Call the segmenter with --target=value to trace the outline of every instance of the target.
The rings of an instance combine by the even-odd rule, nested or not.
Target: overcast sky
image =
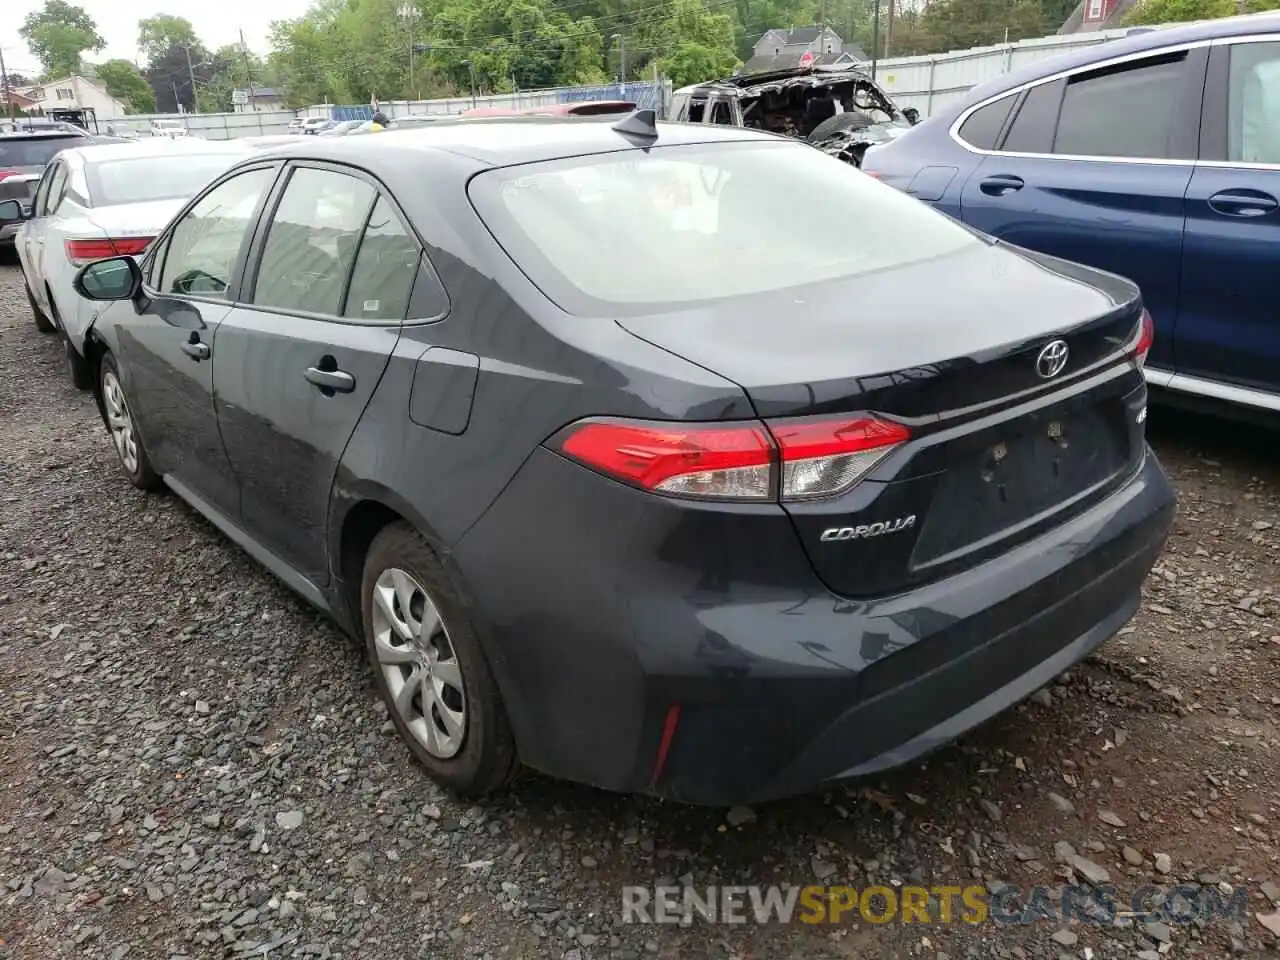
[[[268,35],[271,21],[297,17],[310,6],[310,0],[168,0],[72,0],[85,9],[97,24],[99,32],[106,42],[105,50],[89,54],[88,59],[97,62],[112,58],[137,59],[137,21],[160,12],[184,17],[192,22],[198,37],[210,50],[237,41],[241,29],[251,50],[264,55],[268,50]],[[0,0],[0,43],[7,67],[17,72],[38,73],[41,67],[17,33],[28,13],[42,7],[45,0]]]

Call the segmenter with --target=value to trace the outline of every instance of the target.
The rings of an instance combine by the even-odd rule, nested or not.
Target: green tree
[[[657,60],[658,68],[677,87],[700,82],[722,76],[732,72],[738,62],[733,52],[715,48],[700,43],[682,42],[670,53]]]
[[[192,24],[184,18],[165,14],[157,14],[139,21],[138,47],[146,57],[149,63],[158,60],[174,47],[195,48],[200,46]]]
[[[1124,20],[1125,25],[1149,25],[1221,18],[1239,13],[1253,13],[1280,9],[1280,0],[1246,0],[1242,6],[1234,0],[1145,0],[1133,9]]]
[[[156,110],[156,98],[154,90],[132,62],[121,59],[113,59],[97,66],[97,76],[111,96],[125,103],[132,113],[150,113]]]
[[[48,79],[56,79],[78,72],[81,54],[88,50],[98,51],[106,45],[97,31],[96,25],[83,8],[68,3],[63,0],[46,0],[45,6],[24,17],[19,33],[43,66]]]

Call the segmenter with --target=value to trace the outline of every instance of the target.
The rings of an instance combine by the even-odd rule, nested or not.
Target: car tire
[[[819,123],[807,137],[808,143],[815,144],[831,136],[836,133],[864,128],[872,125],[872,120],[868,115],[855,111],[851,111],[834,115]]]
[[[141,490],[156,491],[163,487],[163,480],[153,469],[141,438],[137,433],[130,408],[122,386],[119,370],[112,354],[106,351],[101,357],[98,369],[98,380],[103,418],[112,439],[121,467],[132,484]]]
[[[25,292],[30,306],[37,330],[43,333],[54,333],[58,329],[55,323],[45,314],[36,301],[28,283],[24,281]]]
[[[63,344],[66,357],[66,366],[71,381],[77,390],[85,391],[91,389],[94,383],[94,376],[92,368],[88,360],[77,351],[69,339],[64,335]]]
[[[501,788],[513,778],[519,767],[513,736],[503,703],[465,604],[436,555],[419,533],[405,523],[395,523],[382,530],[374,539],[366,556],[361,587],[361,603],[365,646],[375,683],[396,729],[412,754],[436,781],[462,796],[477,797]]]

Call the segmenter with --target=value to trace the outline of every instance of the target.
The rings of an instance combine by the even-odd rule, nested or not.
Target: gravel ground
[[[174,497],[139,494],[120,475],[90,399],[69,387],[56,341],[33,330],[15,266],[0,266],[0,854],[0,958],[309,957],[385,958],[886,957],[1207,957],[1276,955],[1280,838],[1280,472],[1274,434],[1159,411],[1152,418],[1153,442],[1182,495],[1178,524],[1136,619],[1096,657],[1023,705],[922,764],[862,787],[729,814],[610,795],[529,775],[507,794],[480,805],[456,803],[417,770],[394,737],[357,649]],[[1055,884],[1103,872],[1126,896],[1143,882],[1245,890],[1249,909],[1240,922],[992,925],[660,926],[621,923],[622,884],[803,883]]]

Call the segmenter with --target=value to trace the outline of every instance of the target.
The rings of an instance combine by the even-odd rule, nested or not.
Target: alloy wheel
[[[137,441],[131,416],[122,388],[114,372],[108,371],[103,374],[102,389],[107,423],[119,457],[128,474],[137,473],[139,463]]]
[[[467,728],[466,698],[460,665],[439,610],[418,580],[400,568],[388,568],[379,575],[373,587],[372,621],[374,645],[380,669],[384,672],[395,710],[406,727],[429,754],[439,759],[451,759],[462,749]]]

